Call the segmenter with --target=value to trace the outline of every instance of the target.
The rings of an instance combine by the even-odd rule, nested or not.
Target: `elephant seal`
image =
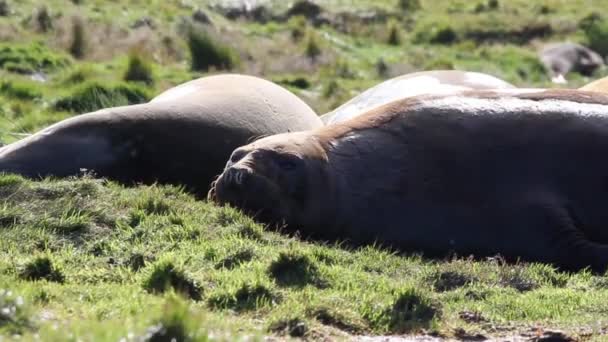
[[[92,170],[96,175],[125,183],[147,183],[158,182],[184,185],[188,190],[206,195],[210,184],[223,169],[226,160],[234,149],[250,142],[253,138],[285,132],[314,129],[324,125],[317,115],[301,100],[285,89],[273,83],[256,77],[234,74],[224,74],[195,79],[166,91],[147,103],[106,109],[66,119],[28,137],[0,149],[0,172],[21,174],[28,177],[51,176],[62,177],[79,174],[81,169]]]
[[[596,52],[588,48],[576,43],[558,43],[545,46],[540,53],[540,59],[552,78],[552,82],[557,83],[567,83],[565,75],[570,72],[578,72],[586,76],[591,76],[595,70],[604,65],[603,58]]]
[[[590,91],[605,93],[608,93],[608,77],[604,77],[596,80],[585,85],[579,88],[579,90]]]
[[[375,108],[390,102],[422,94],[430,94],[461,90],[486,89],[506,89],[515,88],[512,84],[492,76],[483,73],[452,70],[436,70],[411,73],[387,80],[369,89],[330,112],[321,116],[324,123],[330,124],[347,120]]]
[[[564,269],[574,270],[589,267],[595,271],[604,271],[608,265],[608,126],[608,95],[583,91],[530,89],[524,90],[469,91],[445,96],[424,95],[390,103],[351,120],[310,131],[270,136],[236,149],[209,194],[211,200],[241,208],[261,221],[297,230],[305,236],[327,240],[348,240],[354,244],[378,242],[401,250],[422,252],[428,256],[440,256],[453,253],[480,257],[501,254],[507,259],[552,263]]]

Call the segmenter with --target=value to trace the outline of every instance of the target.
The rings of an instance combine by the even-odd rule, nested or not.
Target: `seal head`
[[[263,222],[276,225],[307,226],[319,225],[326,220],[325,213],[328,209],[319,198],[331,198],[331,188],[326,152],[320,143],[306,131],[288,134],[281,134],[261,139],[249,145],[238,148],[232,154],[222,174],[217,180],[208,196],[223,204],[228,204],[240,208]]]

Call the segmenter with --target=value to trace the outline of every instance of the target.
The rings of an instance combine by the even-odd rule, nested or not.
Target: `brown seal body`
[[[83,169],[94,171],[97,175],[128,183],[147,183],[156,182],[180,184],[197,192],[206,193],[211,182],[222,170],[231,151],[259,136],[317,128],[323,125],[315,113],[301,100],[280,86],[262,79],[243,75],[227,74],[201,78],[182,84],[163,93],[145,104],[111,108],[66,119],[24,139],[0,149],[0,171],[19,174],[31,177],[76,175]]]
[[[608,265],[608,102],[607,95],[573,90],[514,90],[506,91],[468,92],[445,96],[421,96],[385,105],[352,120],[311,131],[270,136],[235,150],[209,198],[244,209],[266,222],[286,225],[306,235],[327,240],[349,240],[355,244],[377,242],[407,251],[419,251],[431,256],[454,253],[481,257],[500,254],[509,260],[516,259],[552,263],[566,269],[590,268],[602,272]]]
[[[490,75],[481,73],[455,70],[434,70],[407,74],[387,80],[365,91],[332,111],[321,116],[324,123],[330,124],[344,121],[365,113],[370,110],[390,102],[424,94],[435,94],[466,90],[483,89],[510,89],[515,88],[512,84]]]
[[[585,85],[579,88],[579,90],[590,91],[598,92],[603,93],[608,93],[608,77],[604,77],[596,80]]]

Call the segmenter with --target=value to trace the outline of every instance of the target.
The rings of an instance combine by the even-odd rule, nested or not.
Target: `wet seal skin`
[[[189,190],[205,195],[212,181],[222,170],[232,150],[261,136],[312,129],[324,125],[317,115],[301,100],[285,89],[273,83],[256,77],[234,74],[223,74],[196,79],[167,90],[148,103],[106,109],[66,119],[26,138],[0,149],[0,171],[19,174],[29,177],[57,176],[62,177],[80,174],[80,169],[87,169],[99,176],[130,184],[159,182],[183,185]]]
[[[320,117],[327,124],[338,123],[355,117],[375,108],[390,102],[424,94],[443,94],[451,92],[466,90],[512,89],[516,87],[491,75],[475,72],[452,70],[434,70],[407,74],[387,80],[367,90],[330,112]]]
[[[209,194],[211,200],[237,207],[272,225],[286,225],[289,230],[297,230],[304,236],[331,241],[345,240],[355,244],[378,243],[405,251],[421,252],[427,256],[444,256],[448,254],[487,256],[500,254],[507,259],[552,263],[563,269],[575,270],[587,267],[599,272],[606,271],[608,260],[608,95],[575,90],[512,89],[489,91],[467,91],[446,96],[426,95],[393,102],[350,120],[309,131],[270,136],[236,149]]]

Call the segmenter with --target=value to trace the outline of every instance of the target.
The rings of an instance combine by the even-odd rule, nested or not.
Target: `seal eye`
[[[244,156],[248,153],[242,150],[234,150],[226,164],[225,168],[231,167],[232,165],[236,163],[244,157]]]
[[[232,154],[229,160],[230,163],[235,163],[237,162],[245,156],[246,152],[242,150],[235,150]]]

